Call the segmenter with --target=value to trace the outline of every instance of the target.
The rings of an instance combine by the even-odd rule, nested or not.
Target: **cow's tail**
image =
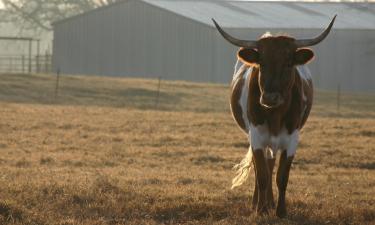
[[[237,187],[242,185],[247,179],[249,175],[252,165],[253,151],[252,153],[251,145],[246,155],[242,161],[238,164],[233,167],[233,168],[236,172],[236,175],[232,181],[232,186],[231,188],[233,189]]]

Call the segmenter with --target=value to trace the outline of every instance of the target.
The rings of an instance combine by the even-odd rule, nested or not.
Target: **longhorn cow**
[[[296,152],[299,139],[299,134],[309,115],[313,100],[313,85],[311,75],[305,64],[309,63],[314,57],[313,51],[307,47],[318,44],[326,38],[335,22],[336,15],[325,30],[316,38],[299,40],[289,36],[273,36],[267,33],[258,40],[240,40],[228,34],[212,19],[219,33],[230,43],[241,48],[237,53],[238,58],[231,86],[230,106],[234,119],[242,130],[247,135],[250,145],[248,152],[240,164],[236,165],[237,175],[233,180],[233,188],[242,184],[247,178],[253,163],[255,171],[255,184],[252,205],[258,214],[268,213],[269,209],[275,207],[272,189],[272,175],[275,163],[275,156],[279,150],[281,154],[276,179],[278,190],[278,200],[276,208],[276,215],[281,218],[287,215],[285,200],[285,196],[291,165]]]

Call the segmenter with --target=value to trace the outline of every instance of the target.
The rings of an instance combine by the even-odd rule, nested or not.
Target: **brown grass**
[[[230,191],[231,181],[234,174],[231,167],[240,161],[247,149],[246,138],[234,123],[228,109],[228,88],[222,85],[198,84],[183,82],[162,82],[159,109],[155,108],[157,81],[129,79],[62,76],[58,100],[54,98],[54,77],[50,75],[0,75],[0,224],[62,224],[66,225],[83,224],[288,224],[375,224],[375,95],[343,95],[341,111],[337,112],[334,93],[318,92],[312,115],[302,135],[302,141],[292,168],[287,194],[289,215],[286,219],[278,219],[274,214],[257,218],[250,208],[251,192],[254,185],[253,176],[242,187]]]

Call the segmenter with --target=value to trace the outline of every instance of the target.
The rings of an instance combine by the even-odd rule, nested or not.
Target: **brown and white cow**
[[[213,20],[216,27],[220,33],[226,40],[240,48],[237,54],[238,58],[232,83],[230,103],[233,116],[238,125],[247,134],[250,144],[250,148],[245,158],[236,167],[237,175],[233,180],[233,188],[242,184],[247,178],[252,164],[254,165],[256,182],[252,204],[258,213],[267,213],[269,208],[274,206],[272,187],[272,176],[276,153],[281,152],[280,160],[276,180],[279,195],[275,214],[280,217],[286,217],[285,195],[290,169],[298,144],[300,130],[304,125],[309,115],[312,106],[313,96],[313,88],[312,79],[309,71],[305,65],[313,59],[314,55],[313,51],[306,47],[318,44],[329,34],[335,19],[336,15],[323,33],[313,39],[297,40],[288,36],[273,36],[267,32],[258,41],[239,40],[229,35]]]

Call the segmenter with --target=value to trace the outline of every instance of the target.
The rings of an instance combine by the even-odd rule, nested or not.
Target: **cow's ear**
[[[314,54],[312,50],[308,48],[300,48],[302,49],[298,49],[295,53],[294,62],[296,65],[301,65],[306,64],[313,60],[314,56]]]
[[[258,64],[259,62],[259,54],[255,49],[243,48],[242,48],[238,51],[237,55],[240,60],[244,63],[250,65],[254,64]]]

